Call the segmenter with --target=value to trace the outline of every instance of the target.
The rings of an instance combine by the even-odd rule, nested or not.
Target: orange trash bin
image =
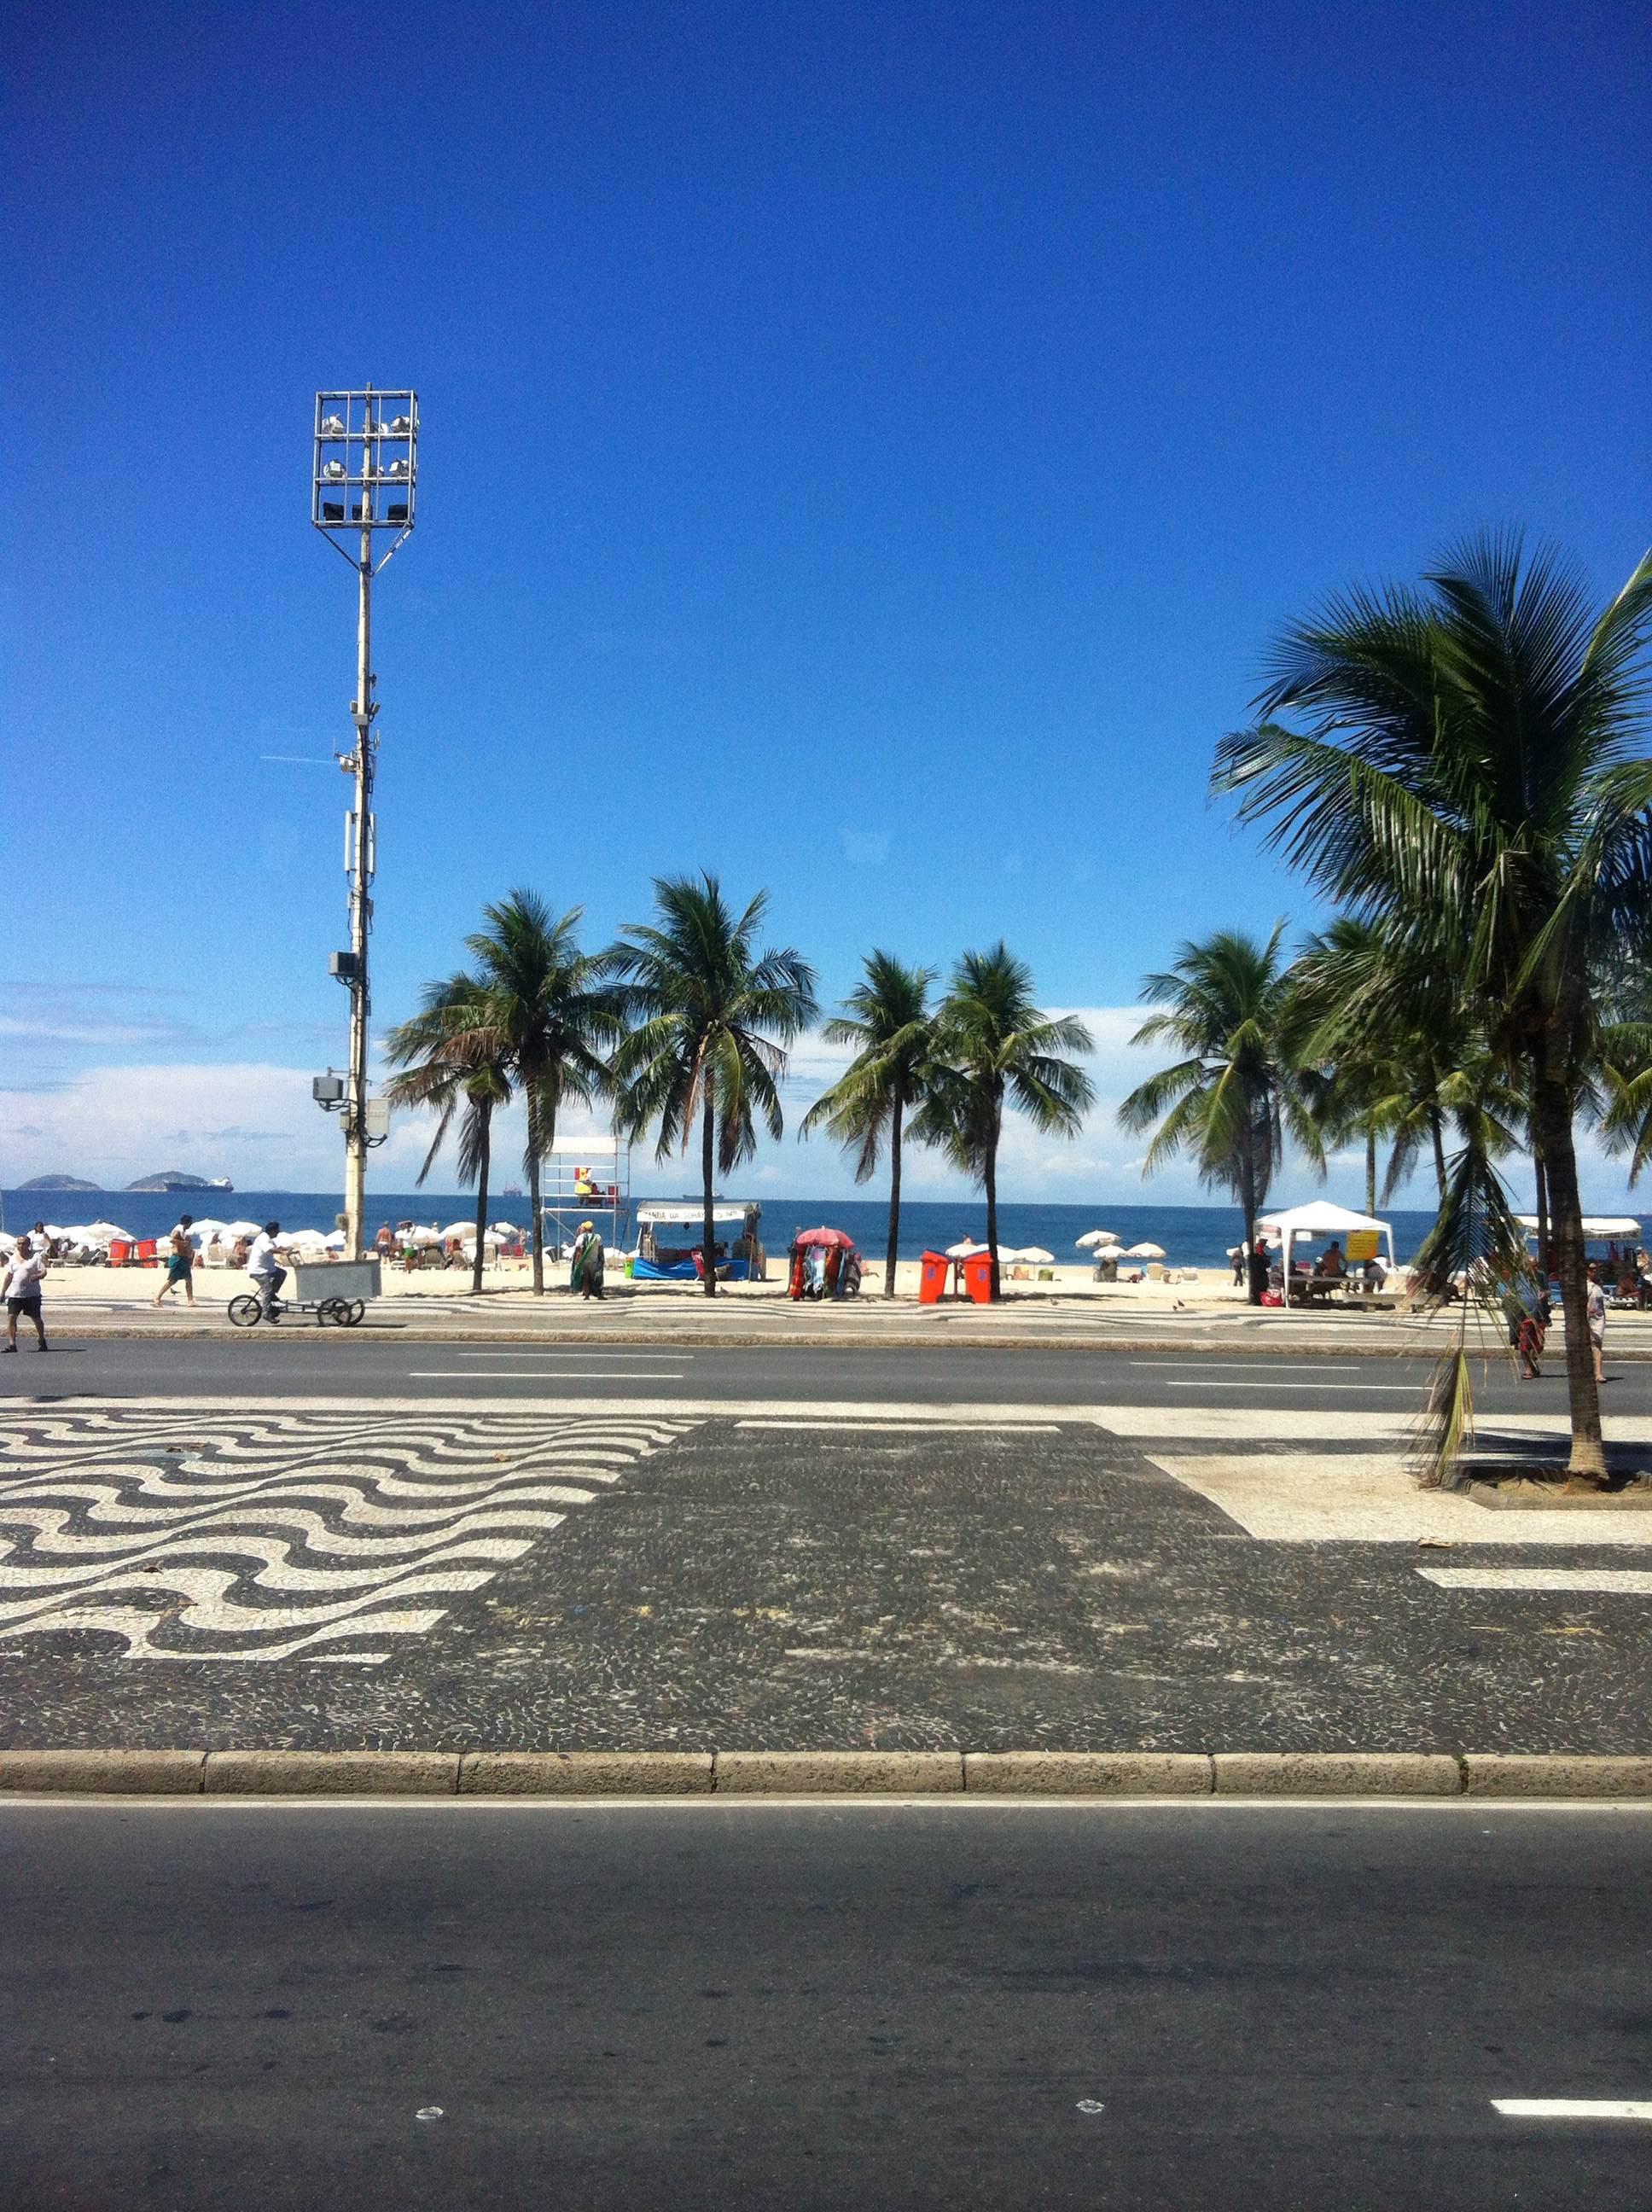
[[[966,1296],[973,1302],[984,1304],[992,1303],[992,1255],[988,1250],[966,1256],[962,1262]]]
[[[919,1297],[920,1304],[935,1304],[940,1301],[944,1293],[950,1263],[944,1255],[926,1250],[921,1258]]]

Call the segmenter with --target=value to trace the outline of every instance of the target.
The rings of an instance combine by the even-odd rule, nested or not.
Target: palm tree
[[[1474,1139],[1483,1157],[1496,1160],[1520,1141],[1512,1126],[1524,1109],[1487,1047],[1476,1012],[1448,970],[1419,967],[1377,922],[1344,915],[1308,944],[1291,971],[1295,1024],[1307,1029],[1297,1048],[1306,1062],[1321,1068],[1327,1079],[1325,1128],[1338,1139],[1358,1131],[1366,1143],[1367,1212],[1375,1212],[1379,1199],[1376,1170],[1378,1139],[1391,1147],[1379,1200],[1386,1205],[1412,1173],[1426,1143],[1431,1152],[1438,1203],[1445,1204],[1448,1187],[1447,1134],[1453,1131],[1461,1144]]]
[[[696,878],[655,878],[656,922],[627,927],[609,957],[623,982],[621,997],[631,1026],[614,1060],[620,1126],[634,1139],[658,1123],[657,1159],[690,1144],[696,1118],[700,1125],[703,1204],[701,1249],[706,1296],[715,1295],[714,1217],[715,1176],[755,1153],[756,1115],[776,1141],[784,1127],[777,1082],[787,1066],[787,1048],[817,1013],[814,971],[793,948],[755,950],[768,896],[760,891],[738,916],[726,901],[718,878],[706,872]]]
[[[459,1133],[458,1177],[461,1188],[474,1182],[477,1188],[477,1233],[471,1291],[479,1295],[483,1281],[493,1114],[512,1097],[507,1068],[501,1055],[484,988],[476,977],[462,971],[425,986],[419,1013],[391,1030],[384,1042],[387,1058],[404,1071],[386,1087],[392,1105],[435,1108],[437,1126],[416,1182],[422,1188],[447,1137],[454,1115],[464,1103]]]
[[[519,888],[483,910],[486,927],[465,939],[484,998],[489,1050],[524,1101],[527,1120],[524,1158],[532,1209],[533,1291],[544,1291],[542,1165],[553,1145],[561,1107],[569,1100],[589,1105],[609,1096],[613,1085],[609,1055],[623,1033],[620,995],[610,981],[611,957],[583,954],[576,936],[583,909],[574,908],[556,919],[538,895]]]
[[[1302,1018],[1281,947],[1286,925],[1281,919],[1264,945],[1241,930],[1218,931],[1201,942],[1183,942],[1169,970],[1145,977],[1142,999],[1167,1009],[1145,1021],[1131,1039],[1134,1047],[1168,1043],[1181,1056],[1139,1085],[1118,1108],[1118,1121],[1129,1132],[1155,1131],[1142,1167],[1145,1177],[1183,1152],[1190,1154],[1204,1185],[1230,1190],[1242,1211],[1246,1246],[1254,1249],[1257,1223],[1281,1158],[1287,1131],[1318,1167],[1324,1164],[1319,1120],[1324,1098],[1301,1054]]]
[[[920,1141],[934,1144],[981,1184],[985,1195],[993,1299],[1001,1294],[997,1209],[997,1164],[1006,1108],[1021,1114],[1041,1133],[1075,1138],[1096,1094],[1088,1075],[1061,1054],[1092,1051],[1091,1035],[1076,1018],[1048,1016],[1036,1006],[1032,971],[1000,942],[983,952],[966,952],[955,965],[948,993],[935,1018],[935,1061],[911,1130]]]
[[[1488,534],[1452,550],[1418,589],[1398,586],[1343,595],[1283,636],[1255,726],[1222,742],[1212,775],[1216,787],[1238,795],[1240,818],[1269,823],[1268,838],[1323,891],[1387,928],[1421,964],[1455,974],[1506,1075],[1526,1092],[1533,1140],[1543,1160],[1565,1311],[1573,1479],[1583,1487],[1605,1481],[1599,1403],[1584,1317],[1587,1275],[1575,1139],[1576,1106],[1599,1054],[1599,979],[1625,951],[1643,963],[1652,943],[1652,782],[1645,655],[1652,601],[1652,553],[1601,613],[1584,582],[1548,551],[1527,560],[1518,536]]]
[[[847,995],[842,1016],[827,1024],[822,1034],[828,1043],[859,1048],[851,1065],[806,1114],[799,1133],[805,1137],[823,1125],[841,1146],[855,1150],[855,1181],[867,1182],[877,1170],[887,1134],[890,1164],[890,1197],[884,1296],[895,1296],[898,1249],[903,1119],[923,1099],[934,1050],[934,1025],[926,1000],[934,970],[905,967],[891,954],[875,950],[863,961],[865,980]]]

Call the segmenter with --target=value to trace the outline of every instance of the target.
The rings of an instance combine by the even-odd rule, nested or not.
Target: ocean
[[[1064,1263],[1083,1261],[1075,1239],[1093,1228],[1112,1231],[1126,1247],[1142,1241],[1160,1244],[1173,1265],[1218,1267],[1243,1232],[1238,1209],[1223,1206],[1180,1206],[1102,1202],[1091,1206],[1009,1201],[999,1206],[1000,1241],[1010,1247],[1042,1246]],[[279,1220],[284,1228],[332,1231],[341,1202],[339,1194],[237,1191],[232,1194],[0,1192],[4,1227],[15,1234],[40,1218],[59,1228],[99,1220],[112,1221],[139,1238],[164,1235],[185,1208],[199,1218]],[[827,1223],[851,1234],[868,1260],[882,1260],[887,1237],[887,1200],[877,1199],[765,1198],[762,1203],[762,1236],[771,1255],[782,1251],[798,1229]],[[913,1200],[902,1205],[900,1256],[907,1260],[985,1233],[985,1203],[974,1196],[944,1202]],[[368,1233],[405,1218],[440,1227],[475,1218],[475,1195],[473,1194],[368,1193]],[[1431,1211],[1400,1208],[1388,1212],[1400,1258],[1409,1259],[1432,1223]],[[489,1198],[489,1220],[527,1226],[527,1200],[495,1194]],[[638,1188],[633,1198],[682,1198],[682,1191]],[[1291,1204],[1314,1194],[1291,1189],[1279,1201]],[[635,1239],[629,1221],[618,1241],[628,1248]]]

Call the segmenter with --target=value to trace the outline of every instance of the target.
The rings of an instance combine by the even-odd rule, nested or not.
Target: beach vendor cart
[[[852,1238],[844,1231],[827,1225],[798,1231],[788,1251],[788,1296],[794,1301],[853,1297],[859,1294],[863,1269],[860,1255]]]
[[[267,1311],[258,1292],[244,1292],[229,1300],[228,1316],[234,1327],[246,1328],[293,1316],[313,1316],[318,1326],[355,1327],[363,1320],[367,1302],[380,1296],[381,1264],[378,1257],[352,1261],[331,1261],[306,1258],[301,1249],[294,1260],[290,1296],[278,1299],[273,1310]]]

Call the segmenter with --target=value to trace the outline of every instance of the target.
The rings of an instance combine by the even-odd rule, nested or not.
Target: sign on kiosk
[[[1351,1265],[1376,1260],[1378,1252],[1379,1233],[1376,1230],[1351,1231],[1346,1236],[1345,1250],[1346,1259]]]

